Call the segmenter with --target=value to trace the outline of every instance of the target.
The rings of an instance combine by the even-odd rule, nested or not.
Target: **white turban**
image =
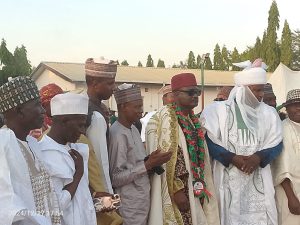
[[[249,60],[244,62],[238,63],[234,63],[232,64],[238,67],[243,68],[245,69],[241,72],[237,72],[234,77],[235,85],[240,86],[245,85],[251,85],[266,84],[267,82],[267,78],[266,74],[267,64],[263,63],[261,59],[256,59],[252,64]]]
[[[239,108],[243,119],[247,127],[254,136],[258,137],[262,137],[264,126],[263,127],[264,121],[261,121],[260,112],[261,108],[261,104],[247,86],[250,85],[258,85],[267,83],[267,78],[265,69],[267,69],[266,63],[265,65],[260,58],[251,63],[249,60],[244,62],[238,63],[233,63],[233,65],[244,68],[244,70],[236,73],[234,78],[235,82],[235,87],[230,93],[228,100],[230,102],[235,101]]]

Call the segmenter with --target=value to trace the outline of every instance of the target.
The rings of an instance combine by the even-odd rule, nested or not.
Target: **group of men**
[[[300,224],[300,182],[299,177],[300,167],[298,163],[300,158],[300,89],[292,90],[287,94],[287,100],[283,105],[286,109],[289,118],[281,122],[274,106],[263,103],[267,80],[266,72],[261,61],[257,60],[235,75],[235,87],[223,91],[214,102],[207,106],[199,117],[193,110],[198,104],[198,99],[201,94],[194,75],[190,73],[175,74],[171,80],[171,85],[162,90],[164,105],[143,122],[142,135],[134,125],[141,119],[143,111],[143,100],[140,87],[134,84],[122,84],[116,87],[115,80],[118,66],[114,61],[90,58],[86,60],[85,67],[87,89],[86,93],[66,93],[54,83],[39,89],[29,77],[18,77],[10,80],[0,88],[0,111],[4,116],[4,126],[0,130],[0,224],[7,225],[51,224],[56,225],[147,225],[255,225]],[[113,94],[117,103],[118,119],[109,127],[109,111],[102,101],[109,99]],[[120,196],[120,205],[114,205],[116,193]],[[101,211],[96,206],[96,202],[101,204]]]

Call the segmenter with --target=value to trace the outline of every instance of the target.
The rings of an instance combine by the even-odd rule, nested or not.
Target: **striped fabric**
[[[121,104],[129,102],[138,100],[142,100],[141,92],[140,87],[135,85],[131,85],[131,86],[125,89],[120,89],[121,84],[116,90],[114,93],[114,96],[117,104]]]
[[[87,76],[99,77],[110,78],[115,78],[117,70],[117,64],[115,61],[109,60],[97,60],[92,58],[88,58],[85,63],[85,72]]]

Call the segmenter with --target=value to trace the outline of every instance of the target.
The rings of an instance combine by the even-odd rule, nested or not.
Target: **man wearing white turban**
[[[203,125],[207,131],[206,138],[210,154],[214,161],[213,166],[214,179],[219,202],[221,222],[222,225],[240,224],[247,225],[257,224],[264,225],[277,225],[277,212],[275,204],[274,190],[270,166],[270,162],[276,158],[280,153],[282,149],[282,130],[280,120],[275,109],[262,102],[264,93],[264,85],[267,83],[266,72],[264,68],[265,64],[259,59],[252,64],[248,61],[238,65],[244,67],[244,70],[235,74],[235,87],[231,92],[228,100],[205,109],[201,115]]]

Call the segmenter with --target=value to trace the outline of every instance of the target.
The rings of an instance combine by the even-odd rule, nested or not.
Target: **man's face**
[[[142,118],[143,110],[143,101],[141,100],[135,100],[137,101],[132,101],[124,104],[120,107],[122,107],[122,112],[126,118],[129,122],[133,123],[141,119]]]
[[[264,96],[264,84],[259,84],[261,85],[250,85],[248,86],[251,91],[255,97],[256,97],[259,102],[261,102]]]
[[[201,90],[196,86],[193,86],[189,87],[185,87],[178,90],[176,90],[174,94],[176,103],[181,107],[182,107],[186,109],[191,109],[195,108],[198,104],[198,99],[201,94]]]
[[[63,120],[66,136],[66,141],[68,142],[75,143],[80,138],[81,134],[85,134],[86,130],[86,125],[87,115],[67,115],[69,116],[65,116]]]
[[[18,111],[18,118],[19,116],[22,124],[23,124],[24,128],[26,128],[29,130],[38,129],[42,127],[44,119],[45,109],[42,107],[40,99],[35,99],[37,100],[32,100],[24,104],[17,109]]]
[[[114,90],[115,90],[115,78],[103,78],[97,79],[97,78],[94,80],[93,87],[100,99],[105,100],[109,99],[112,95]]]
[[[163,96],[163,105],[165,105],[170,104],[174,102],[174,96],[172,92],[170,93],[168,93]]]
[[[294,103],[286,106],[286,110],[288,114],[288,117],[293,121],[297,123],[300,123],[300,102],[296,103]]]
[[[276,96],[273,94],[264,94],[263,101],[265,103],[268,105],[274,107],[275,109],[277,104],[276,101]]]

